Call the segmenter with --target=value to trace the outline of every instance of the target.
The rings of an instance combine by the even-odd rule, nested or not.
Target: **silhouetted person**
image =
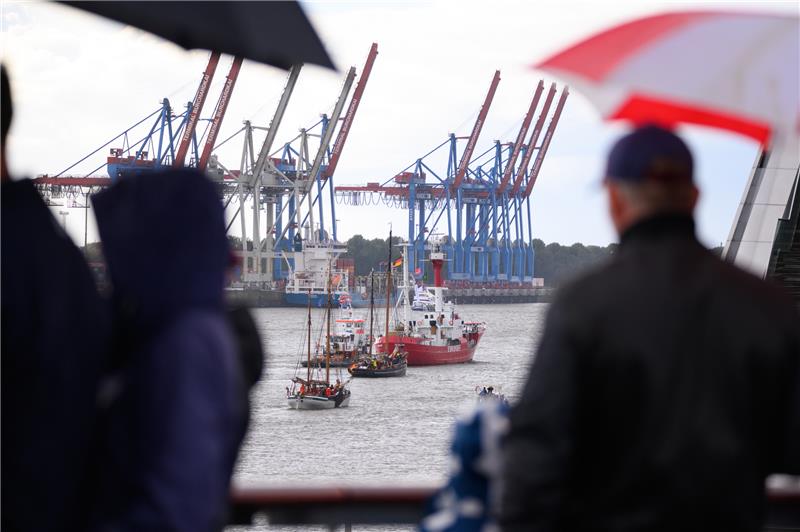
[[[549,311],[545,330],[519,403],[512,409],[510,433],[505,443],[500,520],[504,531],[758,531],[763,519],[765,477],[772,472],[796,472],[800,442],[790,430],[797,422],[800,321],[791,300],[776,288],[719,260],[696,240],[692,214],[698,197],[690,151],[675,134],[649,125],[621,138],[609,153],[605,185],[611,219],[620,236],[620,248],[610,263],[561,289]]]
[[[0,228],[2,285],[0,289],[2,321],[1,330],[2,384],[2,531],[22,531],[85,530],[89,500],[94,483],[89,472],[96,432],[96,400],[98,385],[108,357],[109,343],[109,314],[97,292],[90,271],[81,254],[57,222],[29,179],[11,181],[7,168],[6,139],[12,116],[11,93],[5,70],[1,68],[2,126],[0,164],[2,171],[2,202]]]
[[[246,389],[260,374],[260,359],[240,356],[233,330],[223,308],[223,284],[230,257],[222,207],[214,185],[204,176],[189,169],[123,178],[93,199],[113,290],[116,353],[119,357],[119,394],[111,401],[98,504],[94,531],[169,530],[191,532],[221,529],[225,521],[230,479],[247,418]],[[249,359],[246,376],[242,360]]]

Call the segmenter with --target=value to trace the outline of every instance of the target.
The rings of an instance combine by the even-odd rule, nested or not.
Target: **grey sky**
[[[335,177],[337,184],[359,184],[385,180],[445,139],[448,133],[468,134],[495,69],[501,69],[502,79],[477,150],[487,149],[494,139],[513,140],[540,74],[530,69],[529,65],[575,40],[620,21],[663,10],[689,8],[684,4],[664,2],[519,2],[435,1],[431,2],[304,2],[305,8],[342,73],[335,73],[311,66],[304,69],[277,138],[285,141],[332,109],[344,70],[352,64],[360,70],[371,42],[379,42],[380,53]],[[178,109],[192,98],[209,54],[203,51],[188,52],[148,34],[59,5],[3,0],[0,6],[2,25],[2,60],[9,66],[17,109],[10,139],[9,162],[15,175],[55,174],[157,108],[164,96]],[[605,151],[624,126],[604,123],[579,93],[572,92],[533,194],[534,233],[547,242],[607,244],[615,239],[606,219],[602,193],[597,184]],[[701,238],[710,246],[724,241],[758,147],[746,139],[701,128],[683,129],[698,161],[698,178],[704,193],[699,212]],[[266,126],[285,82],[284,71],[245,61],[220,136],[221,140],[240,128],[244,118]],[[390,222],[405,228],[406,213],[382,208],[350,207],[337,209],[341,238],[360,233],[368,237],[384,237]],[[237,168],[242,144],[238,139],[217,152],[225,166]],[[83,242],[83,209],[69,208],[68,228],[78,241]],[[208,101],[215,101],[231,58],[223,58]],[[759,9],[797,11],[796,2],[759,3]],[[88,164],[75,169],[76,176],[100,165],[107,149]],[[730,3],[704,3],[690,8],[730,7]],[[750,4],[733,4],[735,9],[754,9]]]

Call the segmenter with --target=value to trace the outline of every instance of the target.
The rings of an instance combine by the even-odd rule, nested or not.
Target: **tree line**
[[[578,243],[568,246],[563,246],[557,243],[545,244],[541,239],[534,239],[534,267],[535,277],[543,277],[547,286],[556,286],[566,280],[607,259],[615,252],[617,244],[612,244],[604,247],[598,246],[588,246]],[[347,241],[348,252],[343,256],[354,259],[357,275],[368,275],[371,269],[384,269],[388,254],[387,239],[374,238],[369,240],[360,235],[355,235]],[[393,258],[399,257],[399,251],[393,251]],[[432,273],[426,272],[429,281]],[[395,237],[395,243],[399,243],[400,239]]]
[[[545,280],[545,286],[555,287],[607,260],[617,251],[618,245],[614,243],[607,246],[586,245],[577,243],[567,246],[556,243],[545,244],[541,239],[534,239],[534,276]],[[354,259],[356,275],[368,275],[371,270],[385,271],[388,254],[387,239],[366,239],[361,235],[356,235],[347,240],[347,253],[342,257]],[[102,249],[100,243],[90,243],[87,247],[87,260],[91,262],[102,262]],[[233,250],[241,250],[241,240],[234,236],[228,236]],[[432,281],[432,273],[428,264],[425,274],[426,283]],[[392,259],[397,259],[400,255],[399,248],[392,246]],[[712,248],[712,252],[721,255],[722,247]],[[402,240],[398,237],[393,237],[393,244],[398,245]],[[247,246],[248,250],[252,250],[252,242],[248,239]]]

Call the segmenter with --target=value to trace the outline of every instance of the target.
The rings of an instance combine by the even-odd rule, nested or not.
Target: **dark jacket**
[[[12,532],[17,530],[34,531],[84,530],[92,485],[89,470],[95,428],[95,403],[99,381],[108,361],[110,336],[109,311],[99,297],[89,270],[80,252],[61,228],[30,180],[2,184],[1,257],[2,345],[2,530]]]
[[[769,473],[797,471],[796,452],[800,444],[787,430],[797,417],[800,352],[800,320],[792,303],[776,288],[719,260],[694,239],[694,224],[689,217],[661,216],[639,224],[624,234],[617,254],[610,263],[561,290],[549,312],[546,327],[522,397],[511,413],[511,429],[505,445],[501,520],[504,530],[549,531],[757,531],[762,523],[765,478]]]
[[[223,281],[229,257],[222,207],[213,184],[196,172],[184,170],[127,178],[95,196],[94,203],[113,290],[119,374],[117,395],[111,399],[101,487],[95,529],[120,531],[159,530],[203,532],[220,528],[224,520],[230,480],[246,417],[241,370],[231,330],[223,312]]]

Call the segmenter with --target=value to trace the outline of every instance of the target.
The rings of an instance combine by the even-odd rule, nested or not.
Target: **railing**
[[[391,488],[367,486],[317,486],[282,488],[278,487],[240,486],[232,489],[230,524],[249,525],[264,519],[271,525],[325,525],[332,530],[340,526],[347,530],[354,524],[403,524],[410,525],[419,523],[424,515],[425,503],[435,491],[435,487],[425,486]]]
[[[353,525],[374,525],[378,524],[411,525],[418,524],[423,516],[426,502],[437,489],[431,486],[387,487],[357,486],[314,486],[289,488],[256,486],[237,486],[232,491],[230,524],[251,525],[262,519],[272,525],[325,525],[332,530],[342,526],[348,532]],[[777,531],[800,530],[800,484],[795,486],[771,487],[767,490],[767,514],[764,531]]]
[[[767,277],[774,277],[777,271],[781,256],[785,254],[792,249],[793,245],[798,245],[794,241],[800,219],[800,176],[800,170],[798,170],[790,195],[790,197],[784,217],[778,219],[778,221],[773,241],[773,246],[767,271]]]

